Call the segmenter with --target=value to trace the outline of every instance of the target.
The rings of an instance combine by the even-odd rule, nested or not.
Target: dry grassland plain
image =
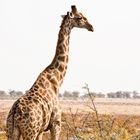
[[[96,98],[94,101],[95,106],[99,116],[110,115],[108,116],[113,116],[114,120],[113,119],[108,117],[107,119],[109,119],[106,121],[112,121],[113,124],[115,122],[113,122],[116,118],[119,123],[122,122],[124,125],[129,117],[129,119],[128,125],[131,126],[133,125],[134,128],[139,131],[140,129],[140,99],[121,99],[101,98]],[[94,111],[90,108],[92,105],[90,101],[86,100],[60,100],[61,104],[62,112],[63,112],[62,119],[63,122],[62,127],[62,134],[67,128],[68,134],[67,132],[67,137],[61,135],[61,139],[67,140],[69,135],[73,136],[73,140],[75,138],[75,134],[77,138],[81,135],[84,137],[86,137],[85,134],[81,134],[76,135],[75,132],[78,130],[74,128],[75,129],[73,132],[73,128],[68,127],[70,126],[68,125],[77,125],[76,127],[78,127],[78,125],[83,125],[83,126],[87,127],[88,123],[84,122],[85,121],[89,122],[88,121],[92,122],[92,120],[99,122],[98,121],[96,117],[91,119],[92,118],[86,118],[90,112],[94,114]],[[9,111],[12,105],[15,101],[16,100],[0,100],[0,132],[1,132],[6,129],[5,128],[6,118]],[[83,140],[88,140],[89,138],[83,138]],[[134,140],[139,140],[139,138],[135,138]],[[65,119],[67,116],[67,120]],[[129,120],[133,120],[134,121],[131,121]],[[80,118],[83,117],[83,119]],[[2,139],[5,140],[5,138]],[[106,119],[105,117],[104,120]],[[79,123],[82,122],[81,124]],[[101,126],[96,126],[99,127]],[[121,137],[120,140],[122,139]]]
[[[136,115],[140,116],[140,99],[120,99],[102,98],[96,98],[94,101],[95,104],[99,114],[103,114],[120,115]],[[70,108],[74,111],[78,109],[78,110],[82,112],[91,111],[89,107],[88,108],[89,104],[88,100],[60,100],[61,104],[62,111],[64,112],[68,112]],[[7,113],[11,107],[15,100],[0,100],[0,113]]]

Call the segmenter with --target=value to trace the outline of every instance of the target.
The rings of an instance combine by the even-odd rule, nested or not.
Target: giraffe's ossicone
[[[18,140],[21,138],[24,140],[42,140],[42,133],[45,131],[50,130],[52,140],[58,140],[61,128],[61,110],[60,108],[58,99],[59,89],[63,81],[67,68],[69,49],[69,42],[71,30],[75,27],[81,28],[85,28],[89,31],[93,31],[93,29],[92,25],[88,22],[87,18],[83,16],[83,14],[77,11],[76,6],[71,6],[71,12],[67,12],[67,14],[61,17],[63,17],[63,18],[58,36],[56,51],[54,58],[48,67],[45,68],[43,72],[41,72],[37,79],[31,88],[21,97],[14,103],[8,115],[7,120],[6,129],[7,127],[7,140]]]

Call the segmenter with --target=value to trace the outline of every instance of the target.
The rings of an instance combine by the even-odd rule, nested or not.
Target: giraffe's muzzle
[[[94,30],[93,26],[90,24],[89,24],[87,29],[89,29],[87,30],[93,32]]]

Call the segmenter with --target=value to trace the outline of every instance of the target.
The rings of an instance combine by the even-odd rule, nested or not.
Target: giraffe
[[[76,6],[72,4],[71,8],[71,12],[67,12],[67,14],[62,16],[63,18],[58,36],[56,51],[55,55],[52,61],[39,75],[37,79],[29,90],[14,103],[8,115],[7,120],[6,126],[7,138],[9,140],[21,140],[19,139],[28,140],[42,140],[42,135],[44,131],[46,131],[50,130],[51,136],[51,140],[58,140],[61,128],[61,111],[58,98],[59,89],[62,83],[66,73],[68,61],[69,47],[69,42],[71,30],[75,27],[82,28],[84,28],[88,30],[93,32],[93,28],[91,24],[89,23],[87,19],[82,13],[78,12]]]

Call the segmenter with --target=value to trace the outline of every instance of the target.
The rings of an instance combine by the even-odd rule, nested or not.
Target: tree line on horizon
[[[116,92],[110,92],[105,94],[101,92],[97,93],[95,92],[91,92],[91,95],[96,98],[115,98],[130,99],[128,98],[135,99],[140,99],[140,93],[136,91],[131,91],[133,92],[127,91],[118,91]],[[72,99],[76,100],[77,99],[88,98],[88,94],[86,93],[82,93],[82,94],[78,91],[71,91],[73,92],[66,90],[65,89],[64,93],[60,93],[59,96],[60,99],[69,99],[73,100]],[[25,94],[21,91],[9,90],[8,92],[1,90],[0,91],[0,99],[14,99],[18,98],[23,95]]]

